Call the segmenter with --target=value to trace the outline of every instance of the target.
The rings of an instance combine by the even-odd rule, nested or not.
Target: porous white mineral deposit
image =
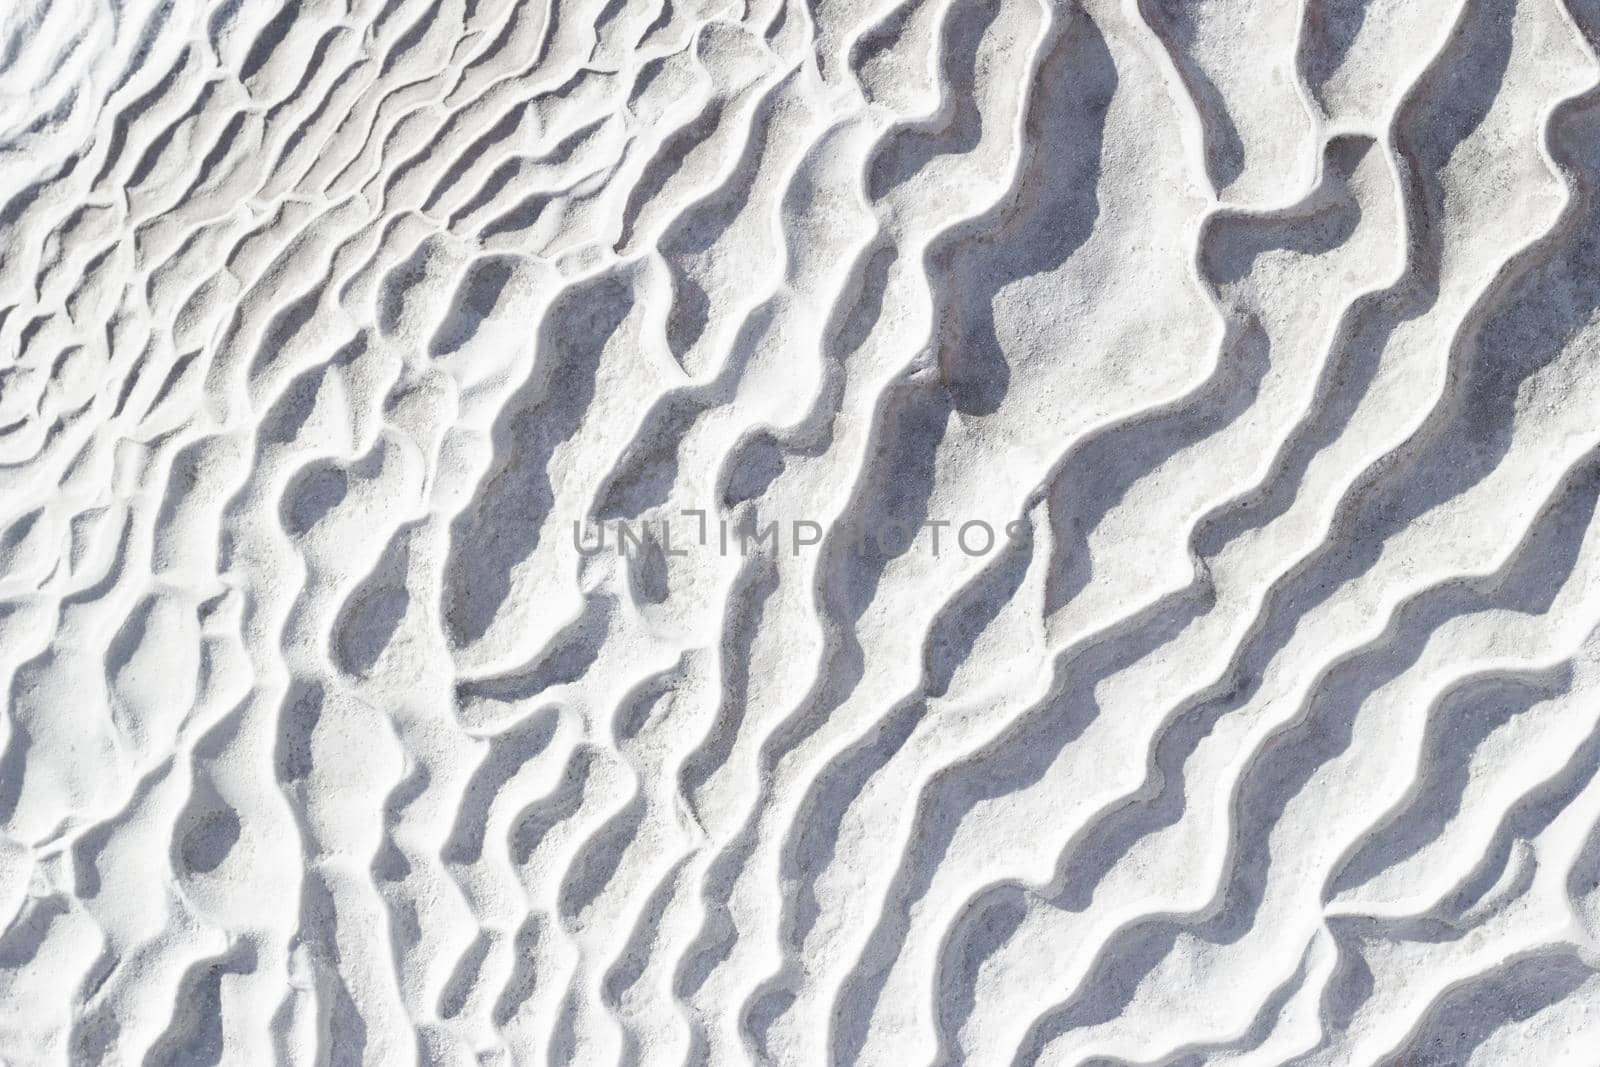
[[[0,0],[0,1062],[6,1065],[527,1065],[1596,1067],[1600,1037],[1600,0]]]

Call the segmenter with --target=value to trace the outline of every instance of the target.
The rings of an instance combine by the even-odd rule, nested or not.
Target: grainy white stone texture
[[[1600,0],[3,0],[0,25],[0,1063],[30,1065],[1325,1065],[1596,1067],[1600,1051]]]

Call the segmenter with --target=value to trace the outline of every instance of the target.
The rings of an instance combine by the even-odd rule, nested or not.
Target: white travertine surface
[[[0,14],[0,1064],[310,1065],[1550,1065],[1600,1062],[1600,0],[6,0]]]

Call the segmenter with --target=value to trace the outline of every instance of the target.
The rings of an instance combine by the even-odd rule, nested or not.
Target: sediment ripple
[[[1600,1012],[1600,6],[1587,0],[394,0],[23,0],[0,11],[0,1062],[8,1064],[1522,1064],[1595,1064]]]

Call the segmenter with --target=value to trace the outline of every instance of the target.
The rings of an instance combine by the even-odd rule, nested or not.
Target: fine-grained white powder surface
[[[0,0],[0,1061],[3,1065],[530,1065],[1596,1067],[1600,1037],[1600,0]]]

